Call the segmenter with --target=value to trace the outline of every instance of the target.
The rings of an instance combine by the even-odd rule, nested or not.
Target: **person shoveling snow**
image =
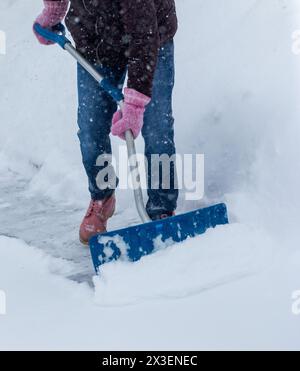
[[[143,0],[139,2],[128,0],[98,2],[70,1],[70,9],[68,0],[44,0],[44,11],[37,18],[34,24],[34,31],[40,43],[46,45],[57,43],[70,53],[78,62],[78,95],[79,101],[78,116],[79,134],[83,163],[87,174],[91,199],[87,212],[80,227],[80,239],[82,243],[90,245],[95,267],[125,254],[129,259],[134,261],[154,250],[158,237],[162,243],[178,242],[205,232],[207,228],[228,222],[226,208],[224,204],[182,215],[175,216],[178,194],[176,167],[174,163],[169,166],[167,188],[159,166],[157,174],[153,174],[154,167],[152,162],[161,156],[174,157],[176,153],[174,138],[174,120],[172,112],[172,98],[174,83],[174,39],[177,29],[177,18],[174,0]],[[110,132],[114,135],[126,141],[133,178],[136,206],[144,224],[112,232],[107,232],[107,221],[114,213],[116,203],[115,192],[118,182],[109,160],[112,150],[109,136]],[[144,208],[134,140],[142,133],[145,143],[145,155],[148,165],[148,202]],[[65,17],[67,26],[76,44],[76,51],[64,34],[64,28],[61,24]],[[122,90],[127,75],[127,85],[122,96]],[[107,176],[100,178],[99,174],[104,172]],[[156,176],[157,180],[153,188],[153,180]],[[119,246],[126,246],[125,250]]]

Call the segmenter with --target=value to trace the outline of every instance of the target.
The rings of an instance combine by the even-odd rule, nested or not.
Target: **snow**
[[[281,259],[272,268],[258,274],[230,277],[218,282],[211,281],[206,287],[203,283],[193,291],[181,293],[181,288],[190,285],[192,280],[182,271],[173,283],[166,275],[170,291],[165,291],[167,285],[163,283],[163,288],[155,290],[149,283],[145,286],[153,291],[148,295],[148,301],[143,300],[143,290],[137,291],[140,301],[134,305],[117,305],[106,307],[101,304],[96,305],[93,293],[86,283],[79,284],[62,277],[69,272],[69,264],[61,259],[52,258],[39,250],[15,239],[0,237],[0,281],[7,298],[7,314],[0,317],[0,349],[72,350],[79,349],[107,350],[134,349],[152,350],[240,349],[297,349],[299,344],[299,318],[292,314],[291,297],[289,293],[297,279],[299,270],[299,253],[288,259]],[[134,272],[125,266],[123,272],[128,274],[128,283],[139,277],[144,276],[146,272],[137,266],[133,266]],[[117,287],[121,288],[120,284],[112,289],[117,293]],[[187,283],[179,281],[184,276]],[[149,281],[150,275],[140,286]],[[174,270],[181,271],[179,264]],[[272,280],[276,276],[276,286]],[[134,292],[129,290],[130,298]],[[170,255],[176,254],[174,249]]]
[[[174,106],[177,126],[177,144],[179,153],[205,153],[205,199],[199,202],[192,201],[184,202],[184,190],[181,194],[180,212],[215,202],[227,202],[231,225],[211,230],[203,236],[157,252],[134,264],[124,261],[108,264],[102,269],[100,277],[94,277],[89,252],[78,243],[78,226],[88,201],[87,184],[81,163],[76,133],[76,96],[75,65],[71,59],[56,47],[41,48],[31,35],[31,24],[41,5],[37,1],[2,0],[0,6],[0,29],[6,31],[6,56],[0,55],[0,172],[0,292],[6,295],[7,315],[0,315],[0,349],[153,349],[300,349],[300,318],[297,311],[297,293],[300,289],[300,263],[298,221],[300,177],[297,172],[299,166],[300,112],[298,101],[300,85],[299,57],[292,53],[292,34],[300,25],[300,10],[298,0],[262,1],[177,0],[180,28],[176,41],[177,80]],[[138,223],[138,216],[134,209],[131,191],[118,190],[118,212],[110,224],[111,230]],[[117,154],[119,141],[113,140],[114,149]]]
[[[99,305],[111,306],[115,305],[134,304],[148,300],[163,298],[183,298],[198,294],[210,288],[222,285],[226,282],[234,281],[246,276],[251,275],[262,269],[268,259],[273,259],[273,251],[268,247],[272,245],[267,236],[243,226],[233,225],[224,227],[220,227],[217,233],[213,230],[209,230],[205,236],[195,240],[191,239],[178,246],[169,247],[143,259],[135,264],[125,263],[117,263],[107,264],[101,271],[101,276],[94,279],[96,290],[96,300]],[[262,243],[267,248],[261,249]],[[231,242],[234,234],[235,242]],[[249,238],[245,244],[245,236]]]

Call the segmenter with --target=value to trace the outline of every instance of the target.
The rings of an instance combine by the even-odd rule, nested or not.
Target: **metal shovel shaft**
[[[67,43],[64,48],[70,55],[74,57],[77,61],[89,74],[95,78],[95,80],[99,82],[100,84],[103,79],[103,76],[99,73],[98,72],[84,57],[75,49],[71,43]]]
[[[129,129],[125,134],[130,169],[134,191],[135,202],[137,210],[142,222],[146,223],[151,221],[150,217],[149,217],[144,205],[143,194],[141,185],[141,181],[139,169],[139,165],[137,159],[135,144],[135,142],[131,131]]]

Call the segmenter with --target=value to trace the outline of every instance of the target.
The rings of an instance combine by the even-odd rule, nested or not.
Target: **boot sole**
[[[86,247],[90,246],[89,245],[89,243],[88,242],[83,240],[79,237],[80,243]]]

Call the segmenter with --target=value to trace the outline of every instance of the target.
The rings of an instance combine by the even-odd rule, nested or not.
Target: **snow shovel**
[[[89,244],[93,263],[97,274],[102,264],[121,258],[128,261],[137,261],[144,256],[171,245],[205,233],[208,228],[214,228],[218,225],[223,225],[228,224],[227,208],[225,204],[219,204],[157,221],[151,221],[145,209],[137,159],[134,139],[131,131],[126,131],[126,140],[130,170],[133,177],[135,205],[142,222],[142,224],[98,235],[90,239]],[[123,96],[122,91],[112,85],[110,81],[99,74],[95,69],[73,46],[70,40],[66,39],[64,26],[61,23],[50,30],[42,28],[39,24],[35,24],[34,28],[37,33],[46,39],[59,45],[76,59],[79,64],[96,79],[102,88],[122,107],[123,101]]]

